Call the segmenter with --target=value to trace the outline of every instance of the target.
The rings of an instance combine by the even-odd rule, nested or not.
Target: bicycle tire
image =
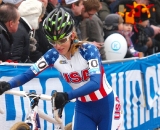
[[[10,129],[11,130],[30,130],[30,129],[29,125],[23,122],[18,122],[14,124]]]
[[[70,123],[68,123],[65,127],[64,129],[67,130],[72,130],[72,122]]]

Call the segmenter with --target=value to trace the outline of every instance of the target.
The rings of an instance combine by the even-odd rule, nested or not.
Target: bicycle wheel
[[[64,129],[67,130],[72,130],[72,123],[68,123],[65,127]]]
[[[30,129],[29,125],[23,122],[18,122],[14,124],[10,129],[11,130],[30,130]]]

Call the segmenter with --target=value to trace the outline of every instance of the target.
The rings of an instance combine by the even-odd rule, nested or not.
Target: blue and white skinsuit
[[[54,48],[45,53],[40,59],[25,72],[11,79],[9,82],[11,84],[11,88],[14,88],[18,86],[22,85],[27,82],[33,78],[48,67],[53,66],[61,73],[63,77],[70,85],[73,89],[68,92],[69,100],[77,98],[73,119],[73,130],[98,130],[113,130],[118,130],[122,122],[122,115],[120,101],[107,81],[103,66],[102,65],[99,52],[97,48],[93,44],[84,43],[73,56],[69,60],[65,57],[59,54]]]

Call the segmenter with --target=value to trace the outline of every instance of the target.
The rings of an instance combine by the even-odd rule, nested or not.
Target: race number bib
[[[40,72],[46,68],[47,66],[48,68],[48,64],[44,58],[45,57],[41,57],[31,68],[34,73],[36,74]]]
[[[95,74],[100,74],[100,68],[99,64],[98,59],[92,59],[88,61],[89,69],[89,73],[90,75]]]

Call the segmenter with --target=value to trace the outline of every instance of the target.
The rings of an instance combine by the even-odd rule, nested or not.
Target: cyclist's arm
[[[51,49],[45,53],[38,61],[34,64],[25,72],[17,76],[16,76],[9,81],[8,80],[9,84],[10,82],[11,88],[14,88],[22,85],[26,83],[32,79],[36,76],[41,72],[51,65],[55,63],[53,62],[57,61],[55,60],[58,59],[59,55],[55,49]]]
[[[69,100],[89,94],[99,89],[100,88],[101,78],[101,71],[102,63],[101,65],[100,55],[98,50],[94,45],[90,44],[85,44],[87,45],[83,45],[85,51],[80,50],[82,55],[88,62],[89,71],[90,81],[85,84],[77,89],[73,90],[69,92],[67,92],[69,96]]]

